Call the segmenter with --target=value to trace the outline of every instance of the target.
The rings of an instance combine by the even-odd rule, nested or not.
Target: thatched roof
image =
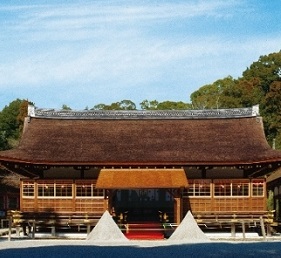
[[[188,111],[189,116],[184,113],[172,111],[165,111],[149,116],[145,113],[136,111],[123,113],[111,111],[111,113],[79,113],[79,117],[72,112],[72,117],[63,112],[54,112],[38,115],[32,115],[26,125],[20,144],[16,149],[0,152],[0,161],[53,165],[121,165],[143,165],[221,165],[254,164],[266,162],[275,162],[281,160],[281,152],[271,149],[267,142],[264,134],[262,118],[257,115],[239,115],[235,112],[229,113],[216,111],[207,113],[201,113],[195,117],[194,112]],[[223,117],[215,116],[208,117],[208,114],[215,114],[223,114]]]
[[[102,169],[99,175],[97,183],[95,188],[106,189],[131,189],[138,188],[136,189],[145,188],[187,188],[188,184],[185,172],[183,169]]]

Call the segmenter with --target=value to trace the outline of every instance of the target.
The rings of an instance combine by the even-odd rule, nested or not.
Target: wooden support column
[[[231,237],[235,237],[236,235],[235,228],[235,224],[233,221],[231,224]]]
[[[91,226],[88,222],[87,227],[87,237],[90,233],[91,231]]]
[[[267,223],[266,226],[266,230],[267,236],[272,236],[272,231],[271,227],[269,223]]]
[[[16,237],[19,237],[20,235],[20,226],[18,225],[16,225]]]
[[[109,201],[106,197],[106,199],[104,199],[104,211],[108,210],[109,212]]]
[[[113,202],[113,198],[116,193],[117,190],[113,189],[115,190],[107,190],[106,193],[106,197],[105,197],[107,201],[107,203],[104,203],[104,209],[110,211],[108,212],[112,213],[114,204]]]
[[[243,219],[241,223],[242,229],[243,240],[245,240],[246,236],[245,232],[246,234],[245,227],[245,222]]]
[[[104,211],[108,210],[110,213],[110,206],[111,200],[110,202],[111,196],[111,190],[105,190],[104,206]]]
[[[10,214],[9,219],[9,227],[8,240],[11,241],[12,227],[12,217]]]
[[[183,210],[182,199],[181,197],[175,197],[174,200],[174,222],[179,225],[181,223]]]
[[[260,216],[260,223],[261,231],[264,241],[266,239],[266,235],[264,221],[262,216]]]
[[[51,235],[53,238],[56,234],[56,230],[55,225],[52,225],[51,228]]]
[[[34,219],[32,222],[32,239],[35,239],[36,223]]]

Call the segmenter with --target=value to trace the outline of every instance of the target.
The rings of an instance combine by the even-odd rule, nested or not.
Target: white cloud
[[[235,11],[235,7],[239,7],[239,1],[212,1],[208,2],[204,1],[174,2],[161,3],[149,1],[139,4],[135,2],[130,3],[124,2],[108,1],[105,3],[100,1],[83,4],[78,4],[36,5],[23,5],[11,7],[0,7],[0,11],[11,12],[17,17],[17,21],[7,22],[5,25],[13,29],[27,31],[34,30],[38,30],[39,33],[45,33],[41,30],[56,31],[83,29],[87,29],[100,26],[119,26],[120,24],[139,23],[151,24],[151,22],[161,22],[173,19],[178,19],[204,16],[225,17],[229,16],[229,10]]]
[[[73,2],[64,4],[26,5],[3,7],[0,3],[0,15],[5,14],[9,19],[0,19],[0,24],[2,28],[0,39],[1,46],[0,53],[0,89],[6,91],[25,87],[27,93],[31,89],[40,93],[40,89],[59,89],[63,92],[68,91],[68,97],[75,99],[75,88],[84,87],[82,92],[85,96],[89,92],[96,97],[111,99],[124,96],[131,99],[149,95],[155,100],[160,96],[167,99],[174,99],[183,95],[187,96],[197,88],[205,84],[228,75],[239,76],[243,70],[262,54],[266,54],[274,50],[279,51],[281,38],[276,35],[270,37],[247,35],[228,34],[228,27],[220,28],[209,26],[208,22],[214,22],[223,26],[225,21],[235,23],[242,11],[247,13],[249,7],[245,5],[246,1],[177,1],[161,3],[147,0],[138,5],[135,1],[90,1],[85,4]],[[59,98],[50,94],[49,99]],[[67,96],[62,94],[61,98]]]
[[[194,77],[200,76],[201,78],[211,74],[217,65],[216,63],[225,63],[224,67],[219,66],[216,72],[222,71],[229,67],[229,72],[226,76],[232,73],[235,67],[233,64],[247,59],[247,54],[253,62],[253,55],[258,58],[259,53],[266,53],[275,47],[276,48],[281,40],[281,38],[272,40],[250,39],[244,42],[221,41],[219,38],[213,37],[194,40],[190,39],[180,43],[157,40],[151,41],[141,40],[134,40],[123,42],[109,42],[92,46],[91,44],[79,51],[75,48],[67,47],[59,47],[47,53],[31,56],[27,56],[14,62],[0,65],[0,84],[9,86],[21,84],[38,86],[51,82],[56,83],[68,83],[80,81],[81,83],[93,81],[105,82],[109,80],[120,82],[120,87],[124,87],[128,84],[138,84],[145,83],[156,80],[165,75],[167,68],[176,67],[176,69],[169,72],[182,77],[185,69],[187,74],[192,71]],[[204,73],[200,70],[204,68]]]

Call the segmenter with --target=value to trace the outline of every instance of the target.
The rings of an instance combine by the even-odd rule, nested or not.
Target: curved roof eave
[[[232,162],[228,161],[222,162],[203,161],[191,162],[178,162],[174,161],[170,162],[160,162],[156,161],[140,162],[118,162],[90,161],[88,162],[70,161],[55,162],[43,160],[39,161],[30,160],[10,159],[0,159],[0,163],[10,163],[26,165],[43,166],[98,166],[103,167],[118,166],[116,167],[122,166],[127,167],[132,166],[136,167],[137,166],[143,167],[148,166],[148,167],[155,166],[161,167],[166,166],[178,166],[176,167],[185,166],[191,166],[189,167],[198,166],[256,166],[264,164],[277,163],[281,163],[281,159],[271,158],[273,159],[268,159],[252,161],[240,161]]]

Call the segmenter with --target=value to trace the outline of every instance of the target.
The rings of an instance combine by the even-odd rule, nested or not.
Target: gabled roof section
[[[130,166],[151,166],[224,165],[257,164],[261,163],[281,161],[281,152],[272,149],[268,144],[264,134],[262,118],[258,116],[258,108],[249,108],[245,109],[215,110],[194,111],[190,110],[178,111],[124,111],[90,111],[81,111],[78,116],[77,111],[49,111],[37,109],[29,110],[30,117],[26,123],[20,144],[16,149],[0,152],[0,161],[30,164],[57,165]]]
[[[96,188],[101,189],[138,189],[161,188],[186,188],[188,185],[188,183],[184,169],[101,169],[100,173],[97,181]]]

